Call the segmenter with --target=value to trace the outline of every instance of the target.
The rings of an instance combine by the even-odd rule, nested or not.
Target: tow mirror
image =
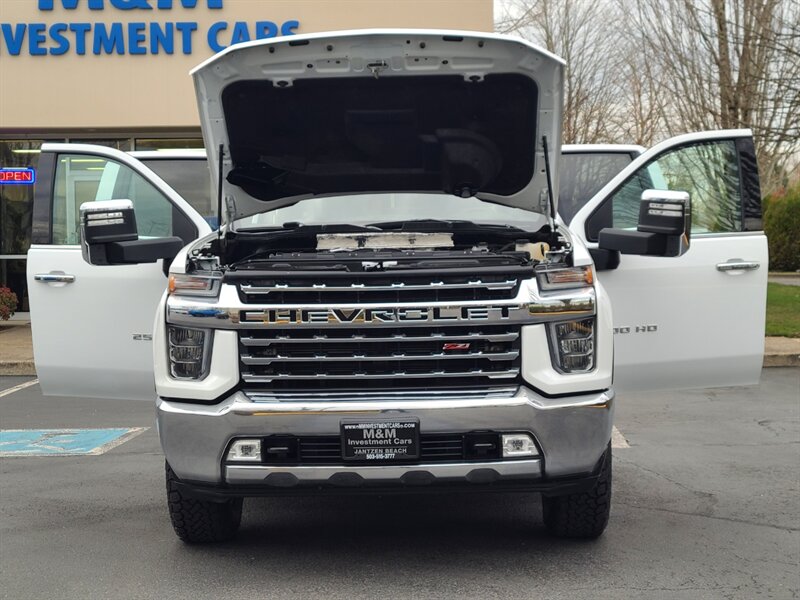
[[[606,228],[600,230],[598,240],[600,249],[614,251],[624,254],[647,255],[669,257],[681,256],[689,249],[691,228],[691,205],[688,192],[657,190],[645,190],[641,197],[638,225],[636,231]]]
[[[82,252],[85,261],[94,265],[114,265],[148,263],[155,262],[160,259],[173,259],[184,245],[182,240],[176,237],[145,239],[139,239],[132,201],[125,199],[82,203],[80,207],[80,229]]]
[[[101,244],[109,242],[124,241],[130,241],[138,239],[138,235],[133,206],[131,200],[124,199],[120,200],[109,200],[83,203],[80,207],[81,223],[81,233],[82,241],[89,245]]]

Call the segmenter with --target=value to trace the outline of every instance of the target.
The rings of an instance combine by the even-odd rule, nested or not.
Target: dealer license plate
[[[393,420],[346,420],[341,422],[342,453],[344,460],[383,461],[391,461],[413,459],[419,458],[419,421],[415,419],[395,419]]]

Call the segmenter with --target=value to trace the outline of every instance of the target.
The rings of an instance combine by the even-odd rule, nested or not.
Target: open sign
[[[36,178],[35,170],[32,168],[0,168],[0,185],[9,184],[30,185],[36,182]]]

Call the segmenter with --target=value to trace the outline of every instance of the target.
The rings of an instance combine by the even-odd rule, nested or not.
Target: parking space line
[[[627,440],[617,428],[615,425],[612,430],[611,444],[613,448],[621,449],[622,448],[631,448]]]
[[[0,391],[0,398],[29,387],[30,387],[39,383],[38,379],[34,379],[23,383],[4,390]]]

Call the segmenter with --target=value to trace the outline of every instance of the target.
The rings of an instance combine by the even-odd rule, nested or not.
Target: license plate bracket
[[[347,419],[341,421],[342,458],[346,461],[383,462],[394,462],[419,458],[420,451],[419,432],[419,420],[412,418],[399,418],[395,419]]]

